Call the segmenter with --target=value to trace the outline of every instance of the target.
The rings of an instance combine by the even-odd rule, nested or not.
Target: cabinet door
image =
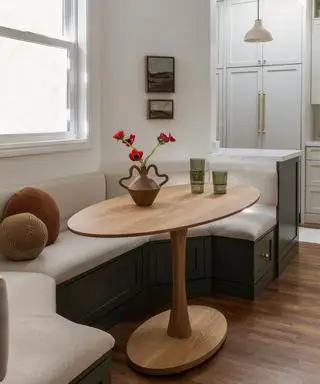
[[[311,83],[312,89],[311,103],[320,105],[320,21],[314,21],[312,25],[312,79]]]
[[[261,64],[262,58],[262,51],[261,44],[256,44],[244,42],[245,35],[248,31],[252,27],[257,16],[257,0],[229,0],[227,4],[227,24],[226,28],[227,34],[227,67],[255,66]]]
[[[301,145],[301,96],[302,88],[301,65],[289,65],[287,66],[278,66],[264,67],[263,72],[263,86],[264,94],[262,104],[262,126],[263,148],[268,149],[300,149]]]
[[[263,63],[266,65],[289,64],[297,64],[302,62],[303,20],[303,6],[301,1],[295,0],[263,0],[262,17],[265,28],[269,30],[273,36],[273,41],[263,45]]]
[[[216,73],[216,96],[215,100],[216,104],[216,140],[219,140],[220,142],[221,147],[224,147],[225,143],[225,129],[224,106],[224,71],[222,70],[217,70]]]
[[[216,35],[215,39],[217,46],[217,60],[216,64],[218,69],[223,68],[224,64],[224,3],[221,1],[217,1],[216,6]]]
[[[231,148],[261,148],[261,125],[259,120],[260,116],[259,107],[259,94],[262,88],[262,68],[258,67],[252,67],[248,68],[236,68],[228,70],[227,87],[227,146]]]
[[[320,214],[320,187],[307,187],[306,190],[306,211],[307,213]]]

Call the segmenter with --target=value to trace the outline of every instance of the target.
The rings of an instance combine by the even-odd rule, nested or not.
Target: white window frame
[[[42,34],[11,28],[0,26],[0,37],[4,37],[16,40],[38,44],[51,47],[58,47],[67,50],[69,59],[68,84],[68,108],[70,112],[67,132],[42,133],[38,134],[11,134],[0,135],[0,157],[20,155],[53,152],[57,151],[85,149],[90,148],[87,118],[87,74],[86,70],[87,34],[87,0],[64,0],[65,5],[64,10],[64,28],[69,29],[67,36],[69,40],[62,38],[54,38],[46,36]]]

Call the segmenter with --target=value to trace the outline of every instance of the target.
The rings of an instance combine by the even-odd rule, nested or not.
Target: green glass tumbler
[[[206,160],[205,159],[197,158],[191,158],[190,161],[190,176],[191,192],[194,194],[200,194],[204,193],[205,175],[205,164]]]
[[[214,194],[220,195],[218,194],[226,194],[227,185],[228,173],[227,171],[214,171],[213,170],[212,175],[213,184]]]

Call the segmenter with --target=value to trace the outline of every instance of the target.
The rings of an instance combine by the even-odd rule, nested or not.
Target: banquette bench
[[[53,279],[56,285],[56,298],[57,316],[52,303],[50,310],[57,322],[51,329],[52,338],[60,332],[60,328],[71,326],[71,321],[100,328],[106,329],[141,308],[170,299],[171,285],[171,266],[170,245],[166,235],[139,238],[103,239],[78,236],[68,231],[66,225],[68,218],[81,209],[105,199],[107,190],[106,177],[101,173],[93,173],[53,181],[36,186],[46,191],[57,201],[61,216],[61,232],[56,243],[46,248],[37,260],[26,262],[12,262],[0,257],[0,269],[8,275],[9,289],[20,292],[26,288],[18,284],[10,289],[10,271],[15,278],[29,279],[31,285],[37,284],[34,273],[47,279],[48,301],[54,300]],[[280,273],[296,253],[298,222],[298,197],[288,198],[286,188],[297,188],[298,176],[297,158],[278,164],[277,171],[256,175],[240,175],[235,182],[248,182],[261,190],[261,198],[258,204],[232,217],[207,225],[189,230],[187,246],[187,283],[189,296],[219,293],[253,299]],[[65,383],[106,384],[111,377],[104,372],[109,371],[109,358],[114,339],[104,332],[92,328],[92,332],[101,332],[104,348],[104,355],[98,347],[95,361],[86,362],[87,368],[79,367],[77,379]],[[14,352],[9,356],[8,376],[20,357],[19,352]],[[39,335],[39,344],[35,343],[31,359],[40,352],[38,347],[47,331]],[[32,347],[27,338],[21,337],[19,349]],[[0,204],[4,205],[12,191],[1,193]],[[25,364],[28,365],[29,354],[25,354]],[[50,363],[47,358],[42,370]],[[55,351],[59,354],[60,349],[57,344]],[[26,381],[26,383],[37,383],[41,381]],[[20,293],[14,293],[18,299]],[[36,331],[36,322],[32,329]],[[83,334],[89,329],[83,328]]]

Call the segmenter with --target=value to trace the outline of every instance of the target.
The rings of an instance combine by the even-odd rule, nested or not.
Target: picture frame
[[[145,59],[146,90],[147,93],[175,93],[175,58],[170,56],[146,56]]]
[[[149,99],[147,105],[147,118],[150,120],[170,120],[174,119],[174,100],[170,99]]]

